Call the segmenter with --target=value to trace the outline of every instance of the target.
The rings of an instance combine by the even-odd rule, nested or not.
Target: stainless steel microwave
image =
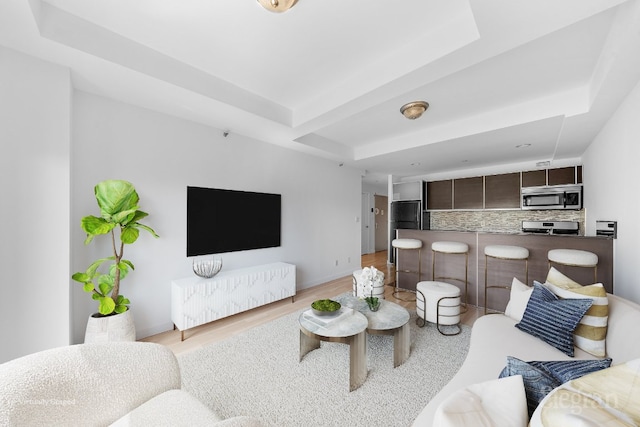
[[[563,186],[555,186],[533,187],[522,188],[521,197],[522,202],[520,208],[530,210],[536,209],[540,210],[547,209],[569,209],[578,210],[582,208],[582,185],[567,185]]]

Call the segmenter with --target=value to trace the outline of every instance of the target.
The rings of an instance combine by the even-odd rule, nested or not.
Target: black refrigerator
[[[394,258],[395,254],[391,245],[391,241],[396,238],[396,230],[401,229],[413,229],[417,230],[421,229],[425,229],[422,225],[423,215],[421,201],[417,200],[409,200],[407,201],[396,201],[391,203],[390,223],[389,256],[389,261],[392,263],[396,263]],[[427,221],[427,227],[428,229],[428,219]]]

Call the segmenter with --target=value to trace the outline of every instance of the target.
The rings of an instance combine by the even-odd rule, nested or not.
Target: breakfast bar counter
[[[432,255],[431,246],[433,242],[446,241],[466,243],[469,247],[468,260],[468,291],[467,300],[469,304],[484,307],[484,282],[485,262],[484,247],[491,245],[506,245],[523,247],[529,250],[528,269],[528,285],[531,286],[534,280],[544,283],[549,269],[547,254],[550,249],[576,249],[592,252],[598,256],[597,281],[603,284],[608,293],[614,293],[613,272],[613,239],[599,236],[548,235],[521,233],[499,233],[464,231],[412,230],[397,230],[397,238],[422,240],[423,245],[420,253],[421,277],[417,278],[415,273],[399,273],[398,283],[400,288],[415,291],[417,283],[421,281],[432,280]],[[490,285],[510,286],[514,277],[525,283],[525,270],[522,263],[514,262],[493,262],[489,263],[491,275]],[[440,257],[439,253],[437,261],[437,272],[438,276],[464,277],[464,258],[453,256]],[[594,269],[553,265],[580,284],[594,284]],[[509,299],[509,291],[495,291],[490,294],[488,309],[503,311]],[[415,254],[399,253],[396,266],[401,270],[417,271],[418,260]],[[461,283],[452,281],[456,286]]]

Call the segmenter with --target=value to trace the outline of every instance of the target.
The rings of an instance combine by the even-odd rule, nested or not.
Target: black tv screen
[[[275,194],[195,187],[187,186],[187,256],[195,256],[273,247],[278,247],[281,243],[281,194]]]

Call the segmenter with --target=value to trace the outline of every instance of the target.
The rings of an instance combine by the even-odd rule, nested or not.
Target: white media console
[[[176,328],[180,330],[182,340],[184,340],[184,330],[276,301],[291,297],[292,301],[296,293],[296,276],[295,265],[280,262],[234,270],[222,271],[212,278],[191,277],[172,281],[171,294],[172,320]]]

